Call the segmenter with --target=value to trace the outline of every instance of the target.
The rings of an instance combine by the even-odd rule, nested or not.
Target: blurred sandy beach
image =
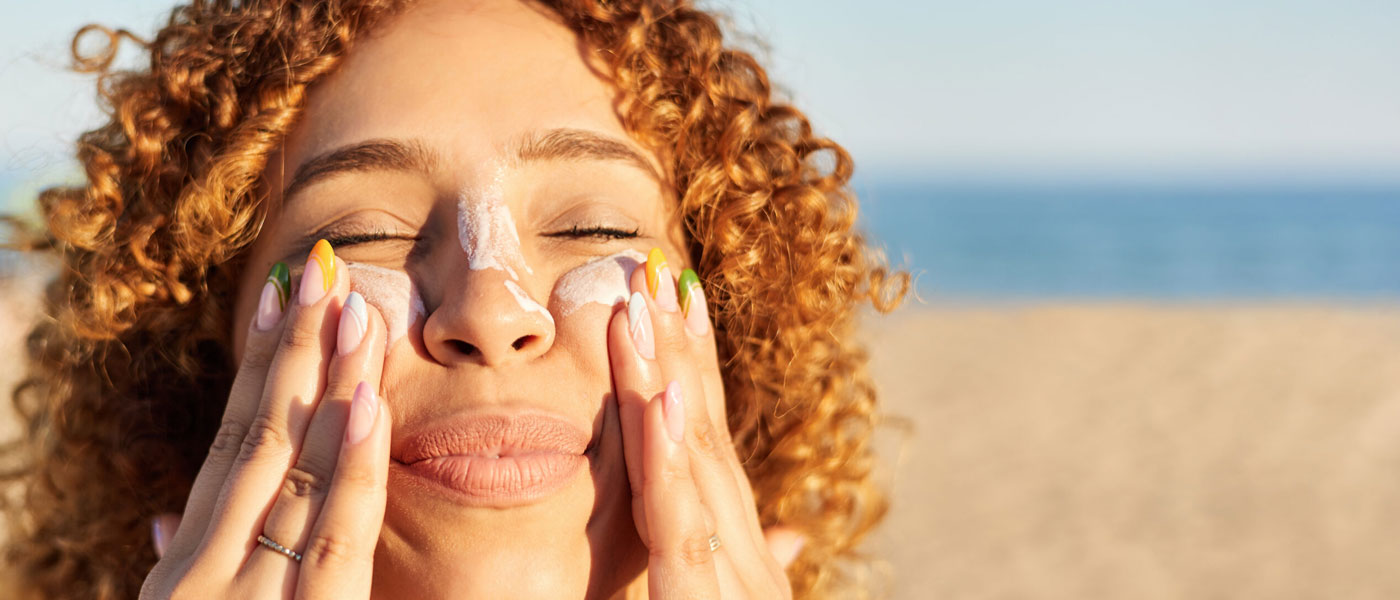
[[[913,432],[901,445],[892,429],[882,434],[882,449],[897,460],[892,513],[868,548],[889,561],[895,598],[1259,598],[1400,598],[1400,552],[1394,538],[1400,511],[1400,308],[1281,304],[1184,305],[1044,304],[1012,308],[915,308],[867,326],[875,370],[888,412],[907,418]]]

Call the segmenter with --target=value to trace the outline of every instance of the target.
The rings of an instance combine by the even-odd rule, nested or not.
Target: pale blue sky
[[[847,145],[866,174],[1024,174],[1062,176],[1132,174],[1400,180],[1400,2],[1389,0],[1164,0],[958,1],[714,0],[707,4],[728,10],[738,30],[754,34],[768,47],[773,78],[810,114],[817,129]],[[173,4],[167,0],[51,0],[11,4],[0,30],[0,180],[63,168],[75,133],[96,123],[91,80],[64,72],[69,36],[83,23],[98,22],[149,33]]]

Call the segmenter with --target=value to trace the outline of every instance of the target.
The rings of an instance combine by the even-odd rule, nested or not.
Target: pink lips
[[[557,491],[586,468],[589,459],[584,455],[591,437],[581,429],[559,418],[541,415],[462,415],[439,422],[405,441],[400,454],[404,469],[391,469],[391,476],[411,478],[404,482],[421,486],[426,483],[440,491],[444,488],[466,505],[501,507],[532,503]]]

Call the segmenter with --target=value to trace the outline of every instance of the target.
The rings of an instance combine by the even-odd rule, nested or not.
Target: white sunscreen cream
[[[645,262],[646,256],[635,250],[629,250],[590,261],[565,273],[556,283],[553,294],[562,316],[566,316],[590,303],[602,304],[610,307],[627,301],[630,294],[629,280],[634,270]]]
[[[537,302],[520,286],[514,280],[505,280],[504,284],[507,289],[514,297],[523,310],[527,312],[536,312],[540,314],[549,322],[551,326],[554,324],[554,318],[548,310]]]
[[[520,280],[514,268],[520,265],[528,274],[533,272],[524,261],[516,228],[509,210],[503,199],[502,181],[504,176],[503,168],[499,166],[493,182],[484,188],[460,191],[458,202],[458,229],[461,245],[468,258],[469,268],[474,270],[489,269],[506,270],[512,280]]]
[[[419,293],[406,272],[360,263],[346,263],[350,274],[350,290],[360,293],[368,303],[376,307],[384,319],[388,335],[387,342],[389,346],[404,336],[412,325],[425,316],[424,306]]]

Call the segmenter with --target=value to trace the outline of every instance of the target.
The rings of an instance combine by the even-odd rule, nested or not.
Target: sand
[[[870,325],[873,365],[889,413],[902,415],[914,432],[902,438],[892,427],[881,434],[881,449],[894,463],[894,505],[889,519],[867,547],[887,560],[895,598],[1183,598],[1400,598],[1400,442],[1400,307],[1070,305],[987,309],[921,309]]]

